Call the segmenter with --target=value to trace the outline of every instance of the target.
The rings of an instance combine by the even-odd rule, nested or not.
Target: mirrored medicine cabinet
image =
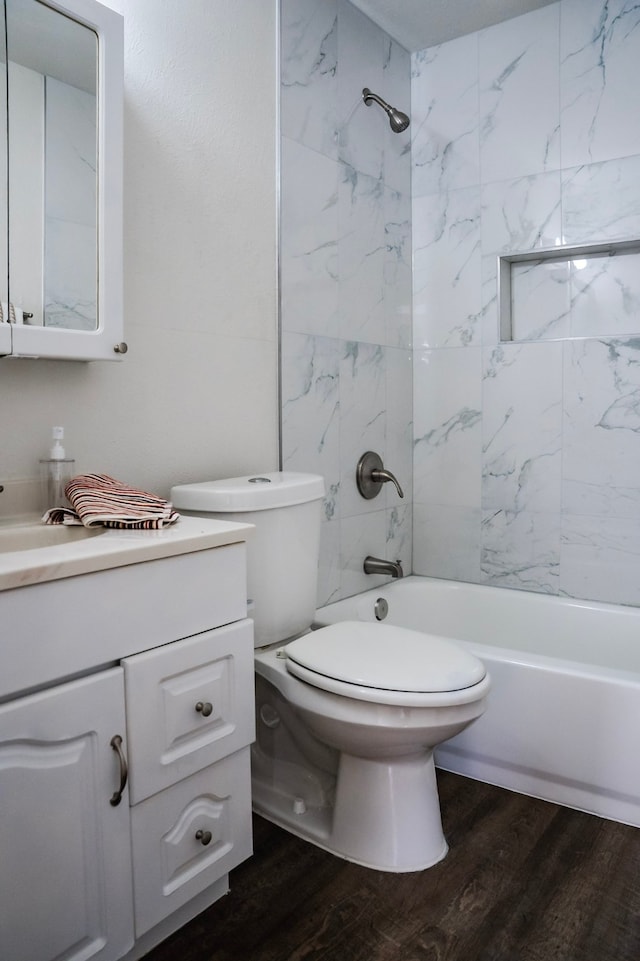
[[[77,360],[120,359],[124,353],[122,305],[122,138],[123,32],[121,15],[93,0],[0,0],[1,27],[0,100],[0,357],[38,357]]]

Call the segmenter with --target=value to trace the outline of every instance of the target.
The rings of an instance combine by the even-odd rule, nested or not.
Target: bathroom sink
[[[35,523],[29,524],[0,527],[0,553],[22,551],[71,544],[104,533],[105,528],[88,528],[83,526],[47,525]]]

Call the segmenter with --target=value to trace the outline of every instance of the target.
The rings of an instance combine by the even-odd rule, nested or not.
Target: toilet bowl
[[[170,495],[177,510],[251,522],[257,527],[249,545],[248,583],[255,625],[256,713],[257,740],[252,748],[252,786],[254,810],[278,825],[343,858],[380,870],[399,872],[422,870],[440,861],[448,851],[442,828],[433,757],[434,747],[457,734],[482,714],[491,682],[481,661],[449,640],[381,623],[344,622],[309,631],[314,612],[322,478],[286,473],[175,487]]]

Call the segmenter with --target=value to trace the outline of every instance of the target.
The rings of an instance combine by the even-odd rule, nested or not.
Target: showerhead
[[[392,107],[376,94],[372,93],[370,89],[365,87],[362,92],[362,99],[368,107],[372,101],[378,104],[388,115],[391,128],[395,133],[399,133],[405,130],[410,124],[410,119],[406,114],[396,108]]]

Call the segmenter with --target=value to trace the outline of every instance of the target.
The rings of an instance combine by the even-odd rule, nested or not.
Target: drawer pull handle
[[[119,805],[127,782],[128,774],[127,762],[122,747],[122,737],[119,735],[114,735],[110,741],[110,745],[117,754],[120,768],[120,782],[118,790],[114,792],[110,800],[110,804],[115,807]]]
[[[213,708],[212,704],[210,702],[206,702],[198,701],[194,709],[204,717],[208,717],[212,714]]]
[[[212,838],[212,833],[209,831],[204,831],[200,829],[196,832],[195,837],[203,846],[207,846],[211,842]]]

